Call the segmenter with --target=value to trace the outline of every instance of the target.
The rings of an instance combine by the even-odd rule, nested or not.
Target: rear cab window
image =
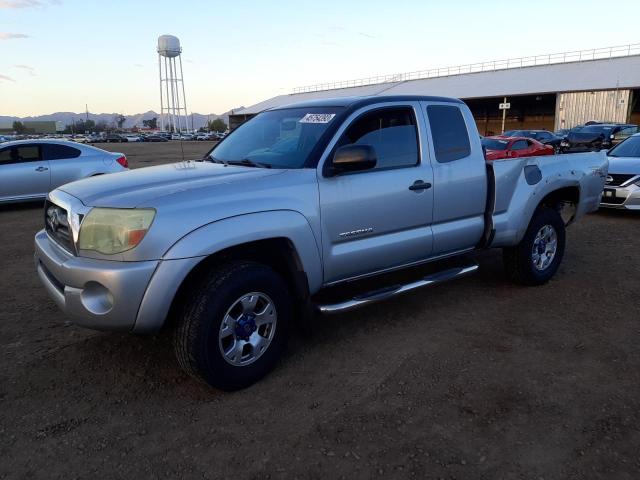
[[[471,153],[471,150],[468,132],[464,118],[459,107],[452,105],[429,105],[427,108],[427,115],[429,122],[432,135],[436,161],[440,163],[447,163],[468,157]]]

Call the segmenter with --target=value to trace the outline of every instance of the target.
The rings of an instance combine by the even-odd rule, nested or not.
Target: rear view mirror
[[[296,129],[296,122],[294,121],[283,121],[281,127],[283,132],[284,131],[291,131]]]
[[[337,174],[373,169],[377,163],[377,157],[374,146],[368,145],[348,145],[339,148],[334,155],[330,170],[332,175],[339,175]]]

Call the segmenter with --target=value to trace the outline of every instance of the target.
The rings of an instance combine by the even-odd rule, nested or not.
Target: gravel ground
[[[616,212],[593,213],[569,229],[566,256],[557,277],[544,287],[526,288],[510,285],[502,270],[500,251],[478,253],[481,269],[478,275],[345,315],[324,318],[312,339],[292,338],[286,357],[270,376],[247,390],[229,394],[213,390],[182,374],[173,358],[169,334],[150,337],[95,332],[76,327],[65,318],[40,286],[32,264],[32,236],[41,226],[41,205],[14,205],[0,208],[3,252],[0,269],[0,478],[431,478],[462,479],[640,479],[640,331],[639,272],[640,216]],[[106,147],[126,153],[133,168],[183,158],[179,143],[116,145]],[[211,145],[184,142],[185,158],[199,158]]]

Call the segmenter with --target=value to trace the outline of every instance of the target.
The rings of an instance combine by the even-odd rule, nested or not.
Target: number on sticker
[[[329,123],[335,116],[335,114],[320,114],[308,113],[298,121],[301,123],[318,123],[322,124]]]

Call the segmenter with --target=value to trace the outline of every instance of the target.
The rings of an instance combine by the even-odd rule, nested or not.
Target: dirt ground
[[[324,318],[312,339],[292,338],[286,357],[272,374],[253,387],[236,393],[222,393],[196,382],[177,369],[168,335],[149,337],[88,331],[70,324],[39,284],[32,261],[32,237],[42,224],[41,204],[0,208],[3,253],[0,260],[0,478],[276,478],[615,479],[640,479],[640,216],[616,212],[594,213],[569,229],[566,255],[558,276],[545,287],[525,288],[511,285],[503,274],[500,251],[478,253],[479,274],[345,315]],[[182,158],[179,143],[108,146],[127,155],[133,168]],[[185,158],[198,158],[210,145],[185,142]]]

